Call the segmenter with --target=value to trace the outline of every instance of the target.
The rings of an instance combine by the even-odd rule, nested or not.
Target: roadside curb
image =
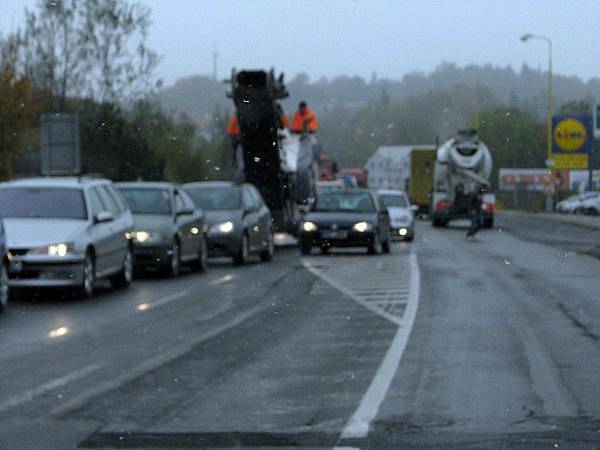
[[[554,213],[532,213],[515,210],[502,210],[495,213],[500,214],[506,213],[524,216],[534,217],[542,219],[547,219],[552,220],[566,224],[573,225],[595,230],[600,230],[600,217],[572,216]]]

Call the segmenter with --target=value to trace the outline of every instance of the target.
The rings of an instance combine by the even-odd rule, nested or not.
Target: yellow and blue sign
[[[552,133],[553,167],[557,169],[588,169],[589,157],[593,148],[593,144],[592,117],[585,115],[562,115],[560,116],[554,116],[552,122]]]

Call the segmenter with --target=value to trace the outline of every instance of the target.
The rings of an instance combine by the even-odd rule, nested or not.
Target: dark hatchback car
[[[0,313],[7,306],[9,297],[9,289],[8,266],[9,262],[7,253],[6,238],[2,219],[0,216]]]
[[[158,268],[172,276],[178,275],[182,264],[187,263],[199,270],[205,270],[207,266],[206,226],[204,220],[204,213],[197,209],[191,198],[180,188],[174,184],[162,182],[129,182],[114,184],[130,207],[134,220],[134,230],[131,234],[134,254],[134,265],[136,269]]]
[[[272,224],[270,212],[258,190],[252,184],[244,184],[238,185],[231,182],[199,182],[182,185],[184,189],[192,198],[198,207],[205,211],[208,228],[208,237],[209,255],[217,257],[221,256],[232,257],[235,264],[241,265],[247,262],[250,254],[258,254],[263,261],[268,261],[273,258],[274,250],[274,241]]]
[[[387,253],[390,249],[390,221],[387,209],[380,198],[374,193],[367,190],[355,189],[351,190],[319,192],[309,212],[304,216],[299,228],[299,243],[302,254],[310,254],[313,246],[320,247],[323,253],[327,252],[330,247],[367,247],[370,254]]]

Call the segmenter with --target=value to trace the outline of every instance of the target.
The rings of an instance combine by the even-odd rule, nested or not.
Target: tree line
[[[150,9],[140,4],[122,0],[105,1],[101,0],[40,0],[33,9],[25,11],[25,24],[14,33],[0,38],[0,179],[21,175],[31,175],[39,172],[39,115],[43,112],[69,112],[79,114],[82,169],[83,173],[96,173],[117,180],[145,179],[182,181],[219,178],[230,170],[231,160],[224,134],[226,116],[216,114],[212,120],[216,138],[201,134],[193,121],[186,114],[166,112],[151,96],[161,84],[155,81],[154,72],[160,60],[159,56],[147,46],[146,39],[151,22]]]

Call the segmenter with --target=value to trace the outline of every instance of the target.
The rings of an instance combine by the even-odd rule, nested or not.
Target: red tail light
[[[489,212],[494,212],[495,208],[495,204],[493,203],[485,203],[484,206],[484,211]]]
[[[442,210],[448,209],[449,205],[449,202],[445,200],[440,200],[435,203],[435,210],[439,211]]]

